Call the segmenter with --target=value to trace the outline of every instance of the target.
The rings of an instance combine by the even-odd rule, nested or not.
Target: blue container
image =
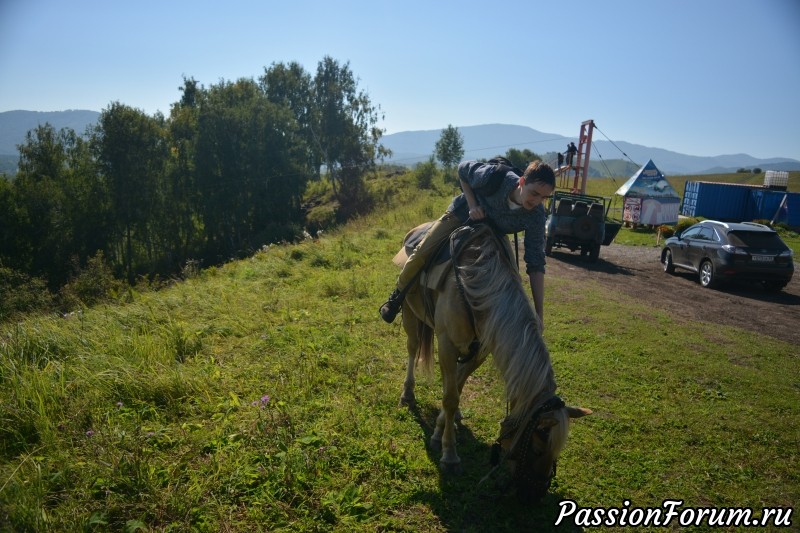
[[[752,197],[752,191],[762,187],[744,185],[709,182],[702,182],[686,181],[681,214],[685,216],[698,217],[722,221],[733,221],[737,222],[753,219],[754,207],[754,201]]]
[[[777,190],[763,189],[763,190],[752,190],[752,202],[754,206],[754,212],[753,219],[763,219],[787,224],[792,227],[796,227],[800,226],[800,193],[791,193]],[[787,199],[784,204],[784,197]]]

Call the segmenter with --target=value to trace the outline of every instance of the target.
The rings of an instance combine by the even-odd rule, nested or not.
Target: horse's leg
[[[485,357],[481,359],[480,355],[477,355],[465,363],[458,363],[458,379],[457,383],[459,399],[466,381],[471,374],[485,361]],[[463,418],[460,408],[456,411],[455,419],[460,422]]]
[[[415,372],[416,358],[418,351],[420,340],[413,326],[407,328],[407,350],[408,354],[407,371],[403,386],[403,390],[400,399],[400,406],[407,406],[412,408],[416,406],[415,391]],[[406,324],[406,320],[411,321],[411,319],[406,319],[404,314],[404,325]]]
[[[456,359],[458,355],[458,351],[445,335],[439,335],[439,359],[443,386],[442,409],[436,421],[436,426],[431,441],[433,446],[441,444],[442,454],[440,461],[440,467],[448,472],[459,473],[461,461],[456,450],[456,438],[455,417],[458,410],[459,396],[457,373],[458,372]]]

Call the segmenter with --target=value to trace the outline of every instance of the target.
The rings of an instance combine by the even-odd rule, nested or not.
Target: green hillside
[[[490,468],[489,451],[505,409],[502,383],[490,363],[481,368],[466,386],[458,437],[465,473],[455,478],[440,474],[437,454],[427,446],[440,397],[438,377],[418,380],[416,412],[397,407],[406,362],[405,337],[399,325],[382,323],[376,311],[398,274],[391,261],[407,228],[439,215],[447,205],[452,187],[416,190],[409,174],[393,177],[390,206],[313,240],[264,248],[249,258],[202,271],[157,293],[131,289],[122,304],[94,307],[64,316],[44,314],[0,326],[0,531],[554,531],[562,499],[584,507],[661,507],[665,499],[682,499],[684,507],[727,507],[787,509],[800,501],[796,454],[800,418],[796,393],[800,364],[791,345],[732,328],[690,322],[588,281],[577,289],[564,279],[548,277],[546,339],[562,396],[570,403],[592,408],[596,413],[575,423],[550,494],[538,507],[523,506],[503,490],[504,470],[479,486]]]

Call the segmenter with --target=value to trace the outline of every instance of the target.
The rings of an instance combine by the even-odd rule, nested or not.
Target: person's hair
[[[535,160],[528,165],[523,174],[521,182],[528,183],[541,182],[551,187],[555,188],[555,175],[553,169],[548,164],[544,163],[540,160]]]

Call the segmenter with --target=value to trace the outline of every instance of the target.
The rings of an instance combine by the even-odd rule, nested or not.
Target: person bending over
[[[443,216],[433,223],[423,239],[408,258],[397,280],[397,286],[379,310],[383,320],[389,323],[393,322],[401,307],[406,293],[426,264],[430,256],[453,231],[470,220],[474,221],[489,219],[497,229],[507,234],[524,231],[524,259],[530,282],[534,305],[538,317],[540,332],[543,327],[543,303],[545,260],[544,244],[546,215],[543,203],[555,190],[555,176],[551,167],[540,161],[531,162],[520,177],[508,165],[494,163],[483,163],[476,161],[465,161],[459,164],[458,173],[463,193],[453,199]],[[495,178],[496,173],[501,174],[501,182],[495,191],[485,196],[480,193],[481,188]]]

